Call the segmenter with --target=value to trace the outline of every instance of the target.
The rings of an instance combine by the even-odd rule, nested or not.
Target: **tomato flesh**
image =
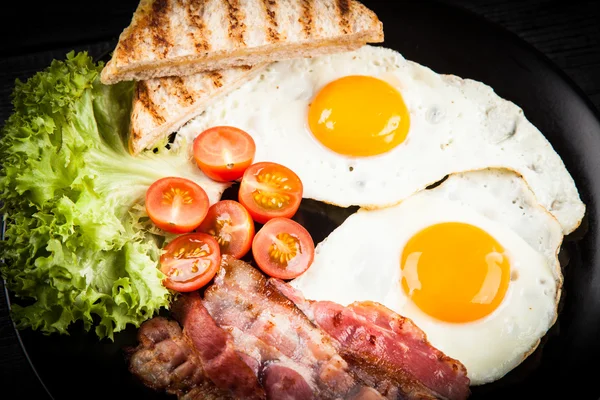
[[[221,254],[228,254],[236,258],[241,258],[250,250],[255,231],[254,223],[248,211],[238,202],[231,200],[222,200],[210,207],[206,217],[197,230],[209,234],[215,238],[220,246]]]
[[[252,250],[254,258],[260,269],[266,274],[270,276],[282,279],[293,279],[300,275],[308,269],[312,263],[314,256],[314,243],[310,235],[306,229],[296,222],[287,218],[275,218],[270,220],[256,233],[252,246]]]
[[[163,282],[166,288],[181,292],[187,292],[196,290],[207,284],[215,275],[219,268],[221,257],[219,246],[217,242],[212,236],[202,233],[189,233],[176,238],[166,246],[160,260],[160,269],[166,276]]]
[[[290,218],[296,213],[302,200],[303,186],[299,177],[287,167],[279,164],[268,162],[262,162],[251,165],[245,172],[241,182],[238,196],[240,202],[247,209],[254,220],[259,223],[264,223],[273,218],[279,217]]]
[[[218,126],[206,130],[197,136],[193,144],[193,152],[195,160],[199,168],[211,179],[222,182],[234,181],[242,177],[246,169],[251,165],[254,158],[256,149],[254,141],[250,135],[241,129],[229,126]]]
[[[168,177],[157,180],[149,187],[146,193],[145,205],[148,215],[156,226],[165,231],[178,234],[191,232],[199,226],[205,217],[209,206],[209,200],[207,194],[199,185],[192,181],[187,179],[174,177]]]

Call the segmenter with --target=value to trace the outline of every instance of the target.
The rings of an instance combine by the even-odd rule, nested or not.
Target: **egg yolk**
[[[336,153],[351,156],[371,156],[384,153],[392,149],[404,141],[408,133],[410,122],[409,114],[401,95],[393,86],[382,80],[368,76],[347,76],[329,83],[316,95],[309,107],[308,120],[310,129],[315,137],[325,146]]]
[[[433,225],[419,232],[408,241],[401,255],[401,268],[402,272],[401,285],[404,291],[420,309],[429,315],[443,321],[457,323],[475,321],[493,312],[502,301],[506,293],[510,278],[510,264],[502,246],[491,236],[483,230],[470,224],[454,222],[448,222]]]

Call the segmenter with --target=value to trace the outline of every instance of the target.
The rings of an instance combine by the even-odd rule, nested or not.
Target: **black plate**
[[[408,59],[421,63],[440,73],[449,73],[481,81],[493,87],[499,95],[523,107],[526,117],[541,130],[561,156],[574,178],[588,209],[582,230],[588,229],[582,240],[567,238],[561,252],[565,276],[565,283],[559,319],[543,340],[538,350],[504,378],[492,384],[474,388],[471,399],[525,398],[534,394],[536,398],[556,398],[561,393],[577,393],[577,399],[597,399],[600,395],[598,360],[600,356],[600,259],[596,249],[600,249],[598,218],[600,191],[600,120],[593,107],[572,83],[542,55],[508,32],[469,12],[432,1],[399,2],[391,1],[367,2],[384,22],[386,39],[384,45],[399,51]],[[85,334],[74,327],[71,336],[44,336],[28,330],[20,332],[26,350],[42,381],[55,399],[167,398],[138,384],[127,371],[122,348],[135,342],[135,328],[115,335],[115,342],[98,341],[93,334]],[[348,215],[340,209],[333,211],[320,203],[305,201],[297,217],[310,230],[316,241],[321,240]],[[492,337],[489,346],[495,345]]]

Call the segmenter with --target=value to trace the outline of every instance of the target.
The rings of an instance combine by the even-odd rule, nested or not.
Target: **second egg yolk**
[[[422,311],[433,317],[446,322],[463,323],[477,320],[493,312],[502,301],[507,291],[510,279],[510,265],[508,257],[504,253],[504,248],[488,233],[480,228],[469,224],[457,222],[446,222],[433,225],[419,232],[408,241],[401,255],[401,268],[402,272],[401,285],[404,291]]]
[[[318,141],[331,150],[342,155],[355,156],[371,156],[384,153],[396,147],[406,139],[410,124],[409,113],[401,95],[393,86],[383,80],[369,76],[347,76],[329,83],[320,90],[309,107],[308,120],[310,130]]]

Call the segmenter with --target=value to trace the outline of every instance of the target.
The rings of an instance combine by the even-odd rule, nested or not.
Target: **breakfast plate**
[[[385,25],[385,46],[398,51],[407,59],[417,62],[439,73],[450,74],[483,82],[493,88],[499,96],[520,105],[529,120],[540,129],[561,157],[574,180],[587,210],[582,226],[566,238],[561,249],[560,258],[565,278],[558,320],[545,336],[537,350],[515,369],[496,382],[472,388],[471,399],[489,399],[518,398],[535,393],[537,397],[555,396],[563,388],[577,388],[577,392],[587,394],[579,398],[594,398],[600,394],[593,379],[597,367],[593,364],[600,354],[600,262],[595,251],[599,247],[597,210],[600,193],[600,121],[594,109],[576,87],[557,69],[541,55],[514,36],[480,18],[465,11],[432,1],[398,3],[381,1],[368,4]],[[123,349],[136,344],[136,329],[130,328],[115,335],[114,342],[105,339],[100,342],[93,333],[85,334],[77,324],[68,336],[45,336],[29,330],[19,331],[23,346],[49,395],[55,399],[72,398],[85,393],[86,398],[167,398],[164,394],[150,390],[137,381],[127,369]],[[345,209],[310,200],[303,200],[295,219],[310,232],[315,243],[319,243],[354,212],[356,208]],[[236,186],[225,192],[224,197],[236,198]],[[494,347],[494,337],[489,337],[489,346]]]

